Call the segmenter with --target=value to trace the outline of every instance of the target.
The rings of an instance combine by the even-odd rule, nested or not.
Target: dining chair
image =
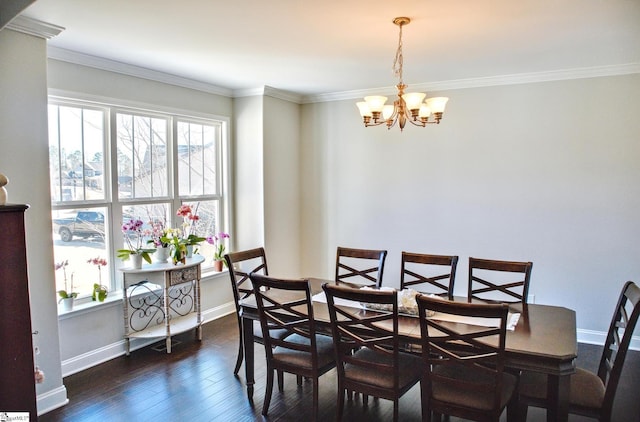
[[[313,415],[316,420],[318,413],[319,377],[335,367],[333,341],[330,337],[316,333],[311,292],[308,280],[298,280],[279,279],[253,273],[249,275],[253,285],[265,346],[267,369],[267,381],[262,415],[267,416],[273,388],[273,379],[274,371],[282,371],[313,380]],[[288,336],[273,335],[283,330],[287,332]]]
[[[453,294],[458,256],[439,255],[421,254],[402,251],[401,274],[400,283],[401,289],[411,288],[419,292],[423,293],[446,294],[449,299],[453,299]]]
[[[528,298],[528,294],[533,262],[520,262],[482,259],[471,257],[469,258],[468,281],[468,301],[477,300],[492,303],[521,303],[526,306]]]
[[[353,249],[353,248],[338,247],[337,250],[335,272],[335,282],[346,282],[362,286],[374,286],[379,288],[382,283],[384,266],[387,254],[386,250]]]
[[[507,421],[514,420],[517,415],[517,377],[504,370],[506,329],[508,310],[508,304],[484,304],[455,302],[420,294],[416,296],[419,313],[423,360],[421,385],[422,421],[432,421],[432,416],[439,422],[441,415],[453,416],[476,421],[489,421],[498,422],[503,411],[508,406]],[[443,316],[470,318],[468,324],[447,322]],[[478,320],[473,324],[473,318],[482,318],[482,326]]]
[[[244,345],[242,315],[239,303],[253,294],[253,287],[250,280],[249,273],[260,273],[264,275],[268,275],[267,259],[264,248],[260,247],[253,249],[229,253],[224,256],[228,267],[234,300],[239,331],[239,345],[236,363],[234,370],[234,375],[237,375],[244,359]],[[254,341],[260,344],[264,344],[262,336],[262,332],[258,324],[254,324]]]
[[[623,287],[613,314],[601,357],[597,373],[580,368],[576,368],[576,372],[570,376],[569,413],[596,419],[602,422],[611,421],[614,400],[617,388],[622,372],[625,359],[640,312],[640,288],[631,281],[627,281]],[[531,372],[523,372],[521,376],[518,403],[518,414],[521,421],[526,420],[528,406],[547,408],[547,377],[542,374]]]
[[[413,387],[420,379],[420,367],[422,363],[419,356],[401,352],[398,334],[398,313],[397,292],[371,289],[359,289],[326,283],[323,287],[327,300],[333,337],[338,378],[338,387],[337,420],[342,420],[345,393],[356,392],[393,401],[394,405],[393,421],[398,421],[398,406],[399,398]],[[380,305],[388,306],[392,311],[363,310],[361,304],[371,304],[376,307]]]

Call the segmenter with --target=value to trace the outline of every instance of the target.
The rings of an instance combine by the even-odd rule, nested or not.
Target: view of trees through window
[[[222,121],[196,119],[111,107],[52,100],[49,106],[49,140],[53,235],[56,270],[56,290],[76,291],[80,297],[91,295],[94,283],[104,284],[111,290],[118,288],[118,279],[115,269],[123,265],[117,259],[114,251],[124,247],[122,224],[132,218],[142,220],[144,229],[150,235],[152,225],[160,223],[167,228],[183,228],[183,219],[175,214],[181,204],[190,205],[199,218],[190,231],[202,237],[213,236],[224,229],[222,206],[224,199],[221,194],[222,138]],[[198,252],[206,258],[204,269],[211,267],[214,250],[212,245],[202,242]],[[90,261],[96,258],[105,258],[108,265],[98,267]],[[115,132],[110,136],[110,120],[115,122]]]

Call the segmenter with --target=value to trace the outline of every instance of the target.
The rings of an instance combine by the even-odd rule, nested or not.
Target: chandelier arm
[[[387,121],[385,120],[379,120],[377,121],[373,121],[365,122],[365,127],[369,127],[378,126],[387,123]]]

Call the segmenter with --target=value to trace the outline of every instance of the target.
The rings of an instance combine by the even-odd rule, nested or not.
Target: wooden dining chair
[[[507,414],[508,422],[516,418],[517,377],[504,370],[506,329],[508,310],[508,304],[478,304],[455,302],[420,294],[415,297],[418,305],[421,331],[423,364],[423,375],[421,381],[422,409],[422,421],[432,421],[432,415],[439,421],[442,414],[477,421],[489,421],[498,422],[505,407],[509,406]],[[456,323],[442,321],[437,318],[438,314],[459,317],[481,318],[493,322],[491,327]]]
[[[374,286],[379,288],[382,283],[384,266],[387,254],[386,250],[353,249],[353,248],[338,247],[337,250],[335,272],[335,282],[346,282],[362,286]]]
[[[253,273],[250,276],[253,285],[265,346],[267,369],[267,381],[262,415],[267,416],[273,388],[274,371],[282,371],[313,380],[313,413],[315,421],[318,415],[319,377],[335,367],[333,341],[330,337],[316,333],[310,285],[307,280],[294,280],[278,279]],[[287,331],[287,336],[280,336],[280,331]],[[279,384],[281,390],[283,385]]]
[[[570,376],[569,413],[596,419],[602,422],[611,421],[614,400],[617,388],[622,372],[625,359],[640,312],[640,288],[631,281],[627,281],[623,287],[613,314],[604,346],[597,373],[580,368],[576,368],[576,372]],[[542,374],[530,372],[523,372],[521,376],[519,398],[518,414],[521,421],[526,420],[528,406],[548,408],[547,399],[547,377]]]
[[[238,353],[236,363],[233,374],[237,375],[244,359],[244,348],[243,327],[241,309],[239,305],[240,302],[253,294],[253,287],[250,280],[249,273],[268,275],[267,259],[264,248],[261,247],[253,249],[229,253],[224,256],[228,267],[234,300],[239,331],[239,342]],[[262,332],[258,324],[254,324],[254,341],[260,344],[264,344],[262,337]]]
[[[393,421],[398,421],[398,399],[419,381],[421,361],[418,356],[401,352],[398,334],[398,308],[396,291],[365,290],[336,285],[324,284],[323,288],[326,294],[333,336],[338,377],[337,421],[342,419],[345,393],[355,392],[394,401]],[[393,311],[367,311],[362,309],[360,303],[389,306]],[[355,307],[346,305],[344,300],[351,301]]]
[[[479,300],[491,303],[521,303],[526,306],[528,298],[528,294],[532,268],[532,262],[526,262],[506,261],[482,259],[469,257],[468,297],[468,301]]]
[[[421,254],[402,251],[400,287],[403,289],[410,288],[422,293],[446,294],[449,299],[453,298],[453,294],[458,256],[439,255]]]

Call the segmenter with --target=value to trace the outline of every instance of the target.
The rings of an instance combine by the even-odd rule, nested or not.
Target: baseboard
[[[123,340],[110,344],[101,348],[92,350],[86,353],[62,361],[62,376],[65,377],[87,369],[125,354],[126,352],[126,343],[124,339]],[[220,306],[206,310],[202,314],[202,319],[203,323],[207,323],[236,311],[233,301]],[[130,343],[130,350],[133,351],[157,342],[159,338],[151,339],[132,339]]]
[[[607,332],[593,331],[594,330],[577,329],[577,339],[579,343],[584,343],[598,345],[604,345],[607,336]],[[632,350],[640,351],[640,337],[637,336],[633,336],[629,348]]]
[[[57,388],[46,392],[37,396],[37,412],[39,416],[63,406],[67,404],[69,401],[67,397],[67,392],[66,387],[63,385]]]

